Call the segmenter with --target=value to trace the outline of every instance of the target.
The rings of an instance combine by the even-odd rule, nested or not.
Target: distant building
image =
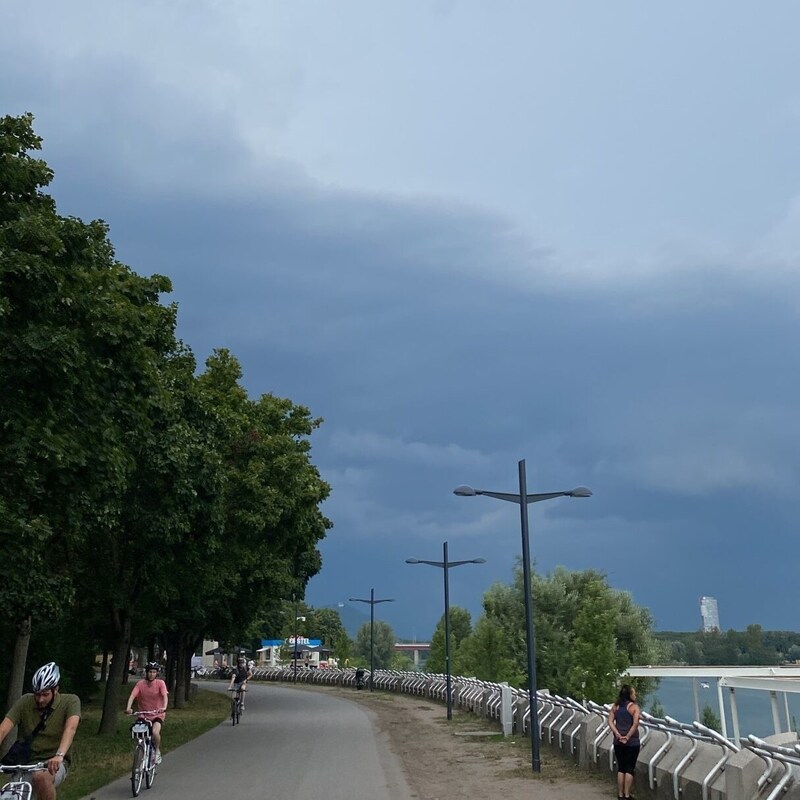
[[[720,630],[720,624],[719,619],[718,606],[716,598],[703,596],[699,600],[702,623],[702,631],[707,632],[715,630]]]

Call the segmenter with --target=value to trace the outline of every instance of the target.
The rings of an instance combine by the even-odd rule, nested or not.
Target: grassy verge
[[[127,698],[127,692],[123,692],[124,697],[115,735],[109,736],[97,736],[102,710],[102,696],[94,701],[82,703],[82,718],[72,750],[72,764],[67,779],[59,790],[59,800],[77,800],[113,780],[128,774],[131,768],[132,748],[130,733],[131,718],[124,715],[124,702]],[[201,689],[190,704],[182,709],[169,708],[162,741],[162,752],[166,753],[206,732],[228,717],[230,709],[230,700],[226,694]]]

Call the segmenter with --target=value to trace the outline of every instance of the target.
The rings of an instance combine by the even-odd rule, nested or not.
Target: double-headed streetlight
[[[478,489],[465,485],[458,486],[454,491],[455,495],[464,496],[484,495],[503,500],[520,504],[525,615],[526,621],[527,663],[529,694],[530,724],[529,728],[532,754],[532,768],[534,772],[541,772],[539,740],[535,658],[535,638],[532,603],[529,533],[527,505],[534,502],[538,502],[564,496],[582,498],[589,497],[593,494],[587,487],[580,487],[567,491],[532,494],[527,494],[525,459],[519,461],[519,493],[504,493]]]
[[[443,561],[437,561],[418,559],[406,559],[406,564],[425,564],[441,568],[444,574],[444,609],[445,631],[445,651],[447,719],[452,720],[451,664],[449,612],[449,569],[455,567],[467,564],[480,564],[485,563],[485,559],[481,558],[467,560],[449,561],[448,556],[448,542],[444,541],[443,546]]]
[[[349,602],[361,602],[370,604],[370,672],[369,687],[370,691],[374,691],[374,606],[379,603],[388,602],[394,602],[394,599],[375,599],[374,594],[374,588],[372,588],[369,599],[356,598],[350,597]]]

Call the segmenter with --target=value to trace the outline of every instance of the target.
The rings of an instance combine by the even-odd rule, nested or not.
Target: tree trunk
[[[125,610],[115,610],[112,615],[113,628],[115,635],[112,651],[112,655],[104,699],[102,716],[98,732],[101,735],[111,735],[116,732],[117,720],[123,683],[128,671],[128,657],[131,634],[131,627],[130,618]]]
[[[170,658],[173,669],[175,681],[175,688],[174,695],[176,708],[182,708],[186,706],[187,666],[187,660],[190,665],[190,657],[187,653],[187,649],[185,643],[185,637],[181,632],[177,632],[174,637],[174,646],[173,653]]]
[[[6,707],[8,708],[21,697],[23,690],[24,675],[31,632],[31,617],[29,616],[17,622],[17,632],[14,649],[11,674],[9,681]]]
[[[107,681],[108,675],[108,669],[109,653],[107,648],[104,648],[102,657],[102,661],[100,675],[100,681],[103,682]]]
[[[9,680],[6,705],[7,709],[22,696],[24,685],[24,675],[31,632],[32,621],[30,615],[17,623],[17,632],[14,649],[11,672]],[[7,750],[16,739],[16,726],[0,744],[0,755],[4,755]]]

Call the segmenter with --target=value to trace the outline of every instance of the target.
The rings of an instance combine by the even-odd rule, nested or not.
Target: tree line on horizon
[[[22,691],[36,666],[58,660],[66,689],[93,690],[95,655],[102,652],[107,675],[100,732],[113,732],[131,644],[167,650],[168,680],[177,706],[187,701],[190,658],[204,637],[228,639],[259,632],[293,594],[302,598],[307,582],[322,566],[318,546],[332,524],[319,510],[330,489],[310,459],[310,437],[322,422],[303,406],[268,393],[253,400],[242,385],[242,368],[233,353],[217,348],[199,370],[194,354],[176,335],[178,305],[161,300],[172,290],[169,278],[157,274],[146,278],[116,259],[106,223],[59,215],[54,198],[45,191],[54,174],[45,161],[31,155],[42,148],[30,114],[0,118],[0,545],[2,618],[0,622],[0,685],[9,705]]]
[[[744,631],[728,630],[724,632],[718,630],[685,632],[661,631],[654,634],[661,646],[664,654],[664,664],[695,666],[774,666],[800,661],[800,633],[789,631],[766,631],[758,624],[750,624]]]

